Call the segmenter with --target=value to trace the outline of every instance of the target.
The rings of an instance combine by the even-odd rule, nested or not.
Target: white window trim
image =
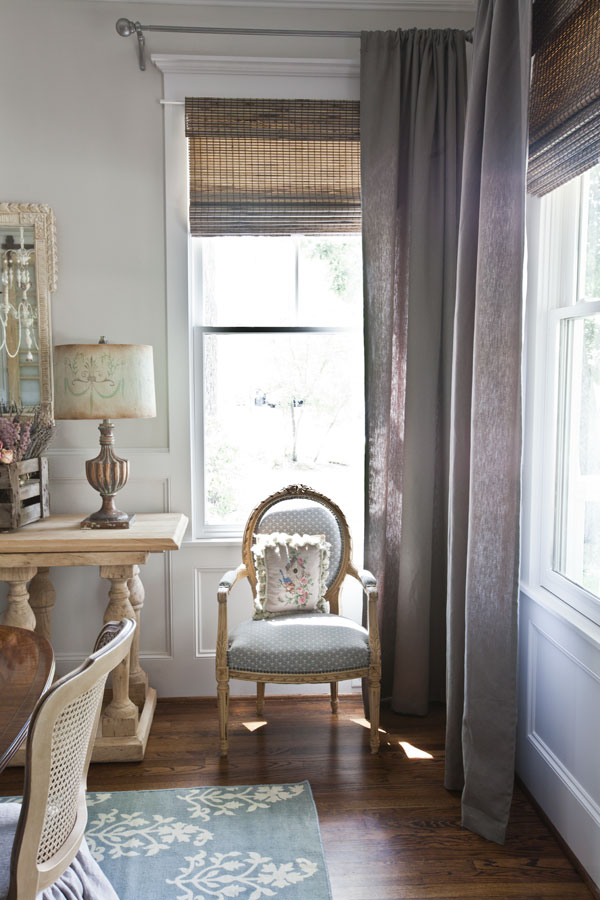
[[[561,320],[600,312],[600,301],[579,301],[580,241],[580,213],[582,182],[577,179],[539,201],[530,199],[528,212],[533,223],[529,237],[538,230],[537,241],[531,241],[535,258],[530,272],[527,315],[525,425],[524,460],[522,590],[543,600],[545,594],[556,611],[556,604],[549,594],[596,624],[600,624],[600,600],[553,569],[554,503],[557,442],[556,437],[556,422],[558,390],[558,327]]]
[[[172,489],[172,507],[187,511],[192,523],[192,543],[241,541],[241,536],[229,539],[216,533],[210,538],[200,537],[198,504],[201,489],[193,462],[198,423],[194,422],[194,411],[197,407],[195,392],[202,388],[194,374],[192,310],[187,222],[187,202],[188,180],[183,99],[188,96],[244,97],[359,100],[359,60],[191,56],[159,54],[150,58],[163,75],[165,162],[165,198],[169,408],[169,440],[174,466]]]

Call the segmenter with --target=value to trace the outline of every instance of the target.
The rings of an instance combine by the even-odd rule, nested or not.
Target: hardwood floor
[[[265,707],[268,724],[261,724],[251,700],[231,701],[230,757],[222,761],[218,756],[216,700],[159,700],[145,759],[139,763],[93,765],[87,782],[90,790],[124,790],[218,784],[278,783],[309,780],[316,801],[334,900],[483,900],[490,897],[511,900],[589,900],[594,897],[522,791],[516,788],[506,843],[502,848],[461,828],[459,796],[443,789],[444,740],[443,709],[435,708],[426,719],[402,717],[385,711],[382,716],[382,746],[378,756],[371,756],[359,699],[342,696],[338,716],[331,715],[328,698],[277,699],[267,696]],[[21,792],[23,770],[9,769],[0,775],[0,796]]]

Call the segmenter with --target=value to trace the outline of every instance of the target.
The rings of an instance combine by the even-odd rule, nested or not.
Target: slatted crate
[[[39,457],[9,464],[0,464],[0,532],[11,531],[49,515],[48,467],[46,457]]]

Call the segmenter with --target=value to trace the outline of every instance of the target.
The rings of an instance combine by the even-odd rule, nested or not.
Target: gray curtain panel
[[[530,2],[523,0],[517,4],[480,0],[476,22],[466,127],[453,358],[448,595],[448,658],[446,764],[446,787],[462,790],[463,825],[489,839],[503,843],[512,798],[516,723],[516,671],[521,444],[521,363],[525,185],[528,96],[530,64]]]
[[[426,714],[429,698],[444,698],[448,475],[452,344],[466,87],[465,33],[451,30],[363,32],[361,43],[361,163],[365,297],[367,455],[366,564],[379,578],[383,677],[383,696],[391,697],[393,709],[403,713]]]

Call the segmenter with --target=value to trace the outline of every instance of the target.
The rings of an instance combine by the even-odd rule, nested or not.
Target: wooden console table
[[[129,658],[114,671],[112,677],[112,696],[103,711],[92,757],[95,762],[143,760],[156,702],[156,691],[148,685],[148,677],[139,664],[139,640],[141,612],[144,600],[144,590],[139,574],[139,566],[145,563],[150,553],[179,549],[187,523],[187,517],[176,513],[138,514],[130,529],[80,529],[81,516],[67,515],[51,516],[11,533],[0,535],[0,580],[9,583],[8,604],[2,623],[34,630],[49,640],[52,610],[56,594],[49,578],[49,569],[53,567],[99,565],[100,577],[110,581],[109,598],[103,622],[130,616],[136,618],[137,626]],[[13,764],[23,764],[20,750],[12,760]]]

